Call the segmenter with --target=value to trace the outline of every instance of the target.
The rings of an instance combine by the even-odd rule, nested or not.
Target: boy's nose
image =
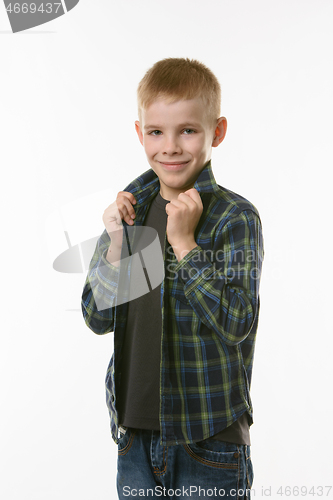
[[[166,137],[163,146],[163,153],[170,155],[176,154],[180,154],[182,151],[181,147],[179,143],[175,137],[174,137],[168,136],[170,137]]]

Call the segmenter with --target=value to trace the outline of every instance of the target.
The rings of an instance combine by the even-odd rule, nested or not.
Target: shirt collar
[[[135,197],[137,201],[136,206],[140,206],[151,201],[156,196],[160,189],[160,183],[157,174],[151,169],[149,169],[129,184],[124,190],[132,193]],[[219,189],[214,177],[211,164],[211,160],[210,159],[199,175],[193,186],[199,193],[217,192]]]
[[[209,160],[209,161],[204,168],[200,173],[193,187],[199,192],[215,192],[219,190],[219,188],[216,182],[212,169],[211,160]]]

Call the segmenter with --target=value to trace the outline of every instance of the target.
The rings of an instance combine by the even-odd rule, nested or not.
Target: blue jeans
[[[159,432],[127,428],[118,445],[117,490],[120,499],[138,497],[177,499],[178,498],[208,498],[250,499],[250,491],[253,480],[253,471],[249,446],[223,442],[210,438],[195,444],[166,446],[161,446]]]

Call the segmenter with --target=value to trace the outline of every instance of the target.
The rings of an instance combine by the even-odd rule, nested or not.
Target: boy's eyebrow
[[[161,128],[161,127],[154,125],[145,125],[144,128],[146,130],[152,128],[157,129]]]
[[[184,122],[186,123],[179,124],[178,127],[181,128],[185,128],[185,127],[189,128],[191,127],[196,128],[200,128],[201,125],[199,123],[191,122]],[[145,130],[150,129],[155,129],[157,130],[164,127],[157,125],[148,125],[150,124],[144,126],[144,128]]]

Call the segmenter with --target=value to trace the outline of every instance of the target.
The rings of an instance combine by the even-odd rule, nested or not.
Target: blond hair
[[[141,109],[146,109],[155,101],[159,99],[163,99],[170,103],[180,100],[186,100],[201,97],[204,101],[207,108],[208,117],[213,120],[218,119],[220,115],[221,95],[221,87],[216,77],[210,69],[197,60],[185,58],[166,58],[155,63],[146,73],[140,82],[137,91],[139,119],[141,120]]]

